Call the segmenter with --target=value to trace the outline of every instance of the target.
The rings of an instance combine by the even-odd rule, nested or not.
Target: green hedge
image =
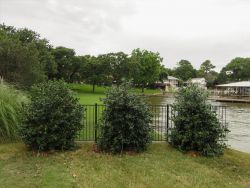
[[[223,128],[218,120],[215,112],[211,111],[211,107],[207,100],[208,95],[205,90],[195,85],[191,85],[187,87],[180,89],[174,103],[173,109],[176,113],[176,115],[173,119],[175,126],[170,135],[170,141],[171,145],[183,151],[194,151],[198,152],[203,155],[208,156],[212,156],[219,155],[223,154],[223,150],[225,146],[223,142],[226,136],[227,129]]]
[[[60,150],[71,149],[74,145],[74,140],[78,132],[82,127],[83,111],[83,107],[79,104],[78,100],[73,95],[72,91],[66,87],[66,84],[62,81],[51,81],[39,84],[33,87],[31,91],[31,103],[25,106],[24,111],[24,115],[23,124],[20,130],[21,136],[23,140],[27,145],[33,149],[38,150],[51,150],[55,149]]]
[[[129,84],[125,83],[120,86],[115,86],[110,89],[107,93],[106,97],[103,102],[106,106],[102,117],[101,130],[101,135],[98,140],[97,145],[100,150],[107,152],[117,153],[121,153],[124,151],[134,151],[139,152],[147,149],[147,144],[151,142],[151,137],[150,130],[151,132],[150,124],[152,120],[152,115],[148,106],[144,100],[140,97],[134,94],[129,92]]]

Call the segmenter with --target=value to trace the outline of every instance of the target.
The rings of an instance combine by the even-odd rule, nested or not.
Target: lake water
[[[227,143],[230,147],[237,150],[246,152],[250,153],[250,104],[242,103],[226,103],[210,101],[212,105],[221,106],[226,106],[226,118],[230,132],[227,137],[228,140]],[[171,104],[174,102],[174,98],[172,97],[152,96],[147,98],[151,105],[164,105]]]

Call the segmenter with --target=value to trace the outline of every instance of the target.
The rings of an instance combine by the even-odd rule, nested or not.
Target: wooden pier
[[[240,103],[250,103],[250,98],[231,98],[227,97],[229,98],[223,97],[209,97],[209,100],[211,100],[219,102],[225,102]]]

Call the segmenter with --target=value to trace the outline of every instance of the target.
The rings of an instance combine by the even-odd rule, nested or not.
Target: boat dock
[[[232,98],[218,97],[209,97],[209,100],[211,100],[219,102],[225,102],[240,103],[250,103],[250,98],[244,99],[245,98],[238,99],[240,98]]]

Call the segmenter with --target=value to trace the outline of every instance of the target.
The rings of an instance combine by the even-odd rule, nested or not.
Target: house
[[[165,78],[162,82],[157,82],[156,85],[159,89],[160,88],[165,91],[176,90],[179,86],[179,79],[172,76],[168,76],[166,80]]]
[[[168,79],[164,80],[163,79],[163,83],[170,87],[175,88],[179,87],[179,79],[172,76],[168,76]]]
[[[205,79],[206,78],[193,78],[189,80],[189,83],[196,85],[197,85],[202,88],[206,89],[207,87],[206,88],[207,83]]]

